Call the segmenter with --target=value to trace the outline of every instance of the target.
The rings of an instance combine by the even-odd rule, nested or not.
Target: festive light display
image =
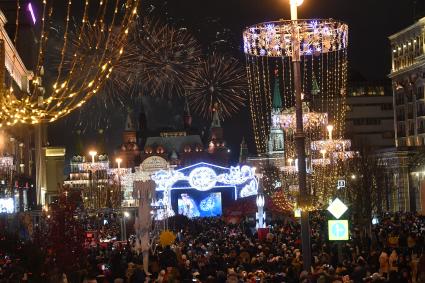
[[[328,123],[328,117],[327,113],[321,113],[315,112],[303,111],[303,126],[306,132],[308,131],[322,127]],[[295,131],[296,125],[295,112],[293,108],[288,110],[284,110],[280,116],[280,121],[282,129]]]
[[[246,54],[257,56],[264,56],[275,57],[292,56],[292,38],[293,28],[292,21],[276,21],[274,22],[266,22],[252,26],[245,30],[243,34],[244,44],[244,50]],[[348,26],[342,23],[329,19],[324,20],[297,20],[297,27],[300,31],[300,45],[299,47],[301,55],[310,55],[331,52],[341,50],[347,48],[348,44]]]
[[[105,42],[96,42],[96,47],[102,49],[103,53],[99,60],[83,63],[84,58],[75,55],[69,71],[64,71],[64,58],[69,46],[68,40],[70,29],[70,20],[73,16],[72,11],[73,0],[67,0],[65,10],[64,31],[61,51],[59,55],[60,61],[57,67],[56,79],[52,87],[46,87],[46,95],[41,89],[41,78],[44,68],[44,59],[48,42],[49,32],[53,23],[51,19],[53,12],[57,7],[51,1],[43,0],[41,17],[37,66],[36,66],[33,92],[31,96],[22,96],[13,92],[13,88],[1,90],[0,102],[2,106],[0,110],[0,126],[9,126],[18,123],[34,124],[42,122],[52,122],[70,113],[84,104],[89,99],[100,91],[105,82],[109,79],[115,66],[123,53],[130,26],[137,15],[139,0],[130,0],[100,1],[96,16],[90,15],[89,1],[85,0],[81,24],[76,28],[81,34],[87,26],[102,26],[101,31],[107,33]],[[105,15],[107,10],[112,11],[109,23]],[[85,71],[86,75],[82,76],[80,71]],[[90,71],[82,69],[88,67]],[[121,15],[118,11],[124,11]]]
[[[162,198],[157,200],[161,205],[165,206],[166,213],[168,217],[175,214],[171,207],[170,191],[174,189],[195,189],[201,191],[206,191],[215,188],[234,188],[235,196],[235,200],[239,197],[243,198],[257,194],[258,190],[258,182],[255,176],[255,170],[248,166],[239,166],[227,168],[206,163],[200,163],[177,170],[160,170],[154,173],[151,177],[156,184],[156,190],[163,193]]]
[[[347,62],[348,28],[346,24],[331,19],[319,20],[278,21],[262,23],[249,27],[243,32],[249,88],[249,103],[256,147],[259,154],[266,154],[271,125],[279,124],[284,133],[284,151],[281,158],[285,160],[284,165],[278,167],[282,173],[281,180],[284,189],[292,187],[298,188],[295,137],[296,126],[295,117],[294,73],[292,63],[293,48],[299,48],[300,52],[302,105],[303,111],[303,126],[305,134],[307,181],[311,198],[315,205],[306,205],[301,209],[313,209],[323,206],[331,194],[338,177],[343,174],[342,162],[354,155],[350,150],[351,141],[344,139],[346,106],[345,101],[347,77]],[[272,99],[279,93],[282,103],[279,121],[273,121]],[[293,46],[294,31],[299,33],[299,46]],[[296,197],[298,192],[288,189],[289,197]],[[326,133],[332,128],[332,137],[328,138]]]
[[[75,124],[74,115],[71,115],[71,121],[79,130],[107,128],[111,119],[114,119],[109,110],[113,109],[117,110],[121,108],[126,111],[125,106],[132,106],[136,100],[133,95],[129,95],[128,76],[132,69],[133,59],[127,51],[129,46],[128,42],[123,45],[125,51],[116,63],[113,71],[97,94],[75,112],[78,114],[78,123]],[[66,49],[62,64],[62,72],[69,73],[74,67],[74,57],[81,58],[79,75],[80,73],[81,83],[93,71],[91,66],[92,62],[98,62],[104,55],[104,48],[108,37],[108,33],[101,25],[87,25],[80,30],[75,27],[69,33],[67,42],[68,46]],[[61,46],[55,46],[53,52],[49,51],[47,59],[55,66],[61,63],[62,58],[58,57],[56,53],[61,52]],[[60,41],[63,35],[63,30],[59,29],[51,32],[51,36]],[[112,31],[110,38],[110,45],[115,46],[119,44],[116,40],[117,36],[116,32]],[[108,57],[114,49],[109,49],[106,53]],[[97,115],[93,116],[94,111]]]

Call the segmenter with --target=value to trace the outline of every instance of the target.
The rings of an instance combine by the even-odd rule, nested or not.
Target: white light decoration
[[[237,166],[228,168],[202,162],[197,164],[177,170],[160,170],[152,174],[151,178],[156,184],[156,191],[163,192],[162,199],[158,199],[167,210],[163,216],[169,217],[175,214],[172,210],[170,194],[173,189],[193,189],[201,191],[206,191],[216,187],[219,188],[233,188],[235,193],[235,199],[239,196],[243,198],[257,194],[258,190],[258,181],[255,176],[255,169],[248,166]],[[180,187],[173,187],[178,183]]]
[[[240,191],[240,197],[243,198],[248,197],[254,195],[256,195],[258,190],[258,186],[256,181],[254,180],[252,180],[249,184],[245,185]]]
[[[303,128],[307,131],[326,125],[328,122],[328,117],[327,113],[313,112],[309,112],[309,109],[303,109]],[[288,130],[296,130],[296,120],[294,108],[287,111],[284,111],[280,116],[280,124],[283,130],[287,131]]]
[[[303,0],[290,0],[290,5],[293,5],[298,6],[303,5],[301,4],[305,1]]]
[[[351,146],[351,140],[345,139],[329,139],[325,140],[321,140],[313,141],[311,144],[311,149],[314,150],[318,151],[325,150],[328,152],[341,151],[345,151],[345,150],[350,148]]]
[[[333,200],[332,202],[327,209],[336,219],[339,219],[348,209],[348,208],[339,198],[335,198],[334,202]]]
[[[343,151],[341,152],[333,152],[332,154],[332,158],[344,161],[348,159],[350,159],[354,158],[357,154],[357,152],[353,151]]]
[[[244,45],[244,53],[254,56],[264,56],[273,57],[292,56],[292,44],[293,22],[288,20],[279,20],[281,21],[268,22],[262,23],[248,27],[243,33]],[[299,30],[300,44],[299,48],[301,56],[306,55],[311,56],[317,52],[324,53],[341,50],[347,48],[348,44],[348,27],[346,24],[330,19],[324,20],[298,20],[297,23]]]
[[[264,195],[260,194],[258,194],[256,199],[256,203],[258,207],[264,207],[265,203]]]
[[[313,166],[324,166],[329,165],[331,164],[331,160],[328,158],[321,158],[319,159],[312,159],[311,162]]]
[[[0,157],[0,169],[5,170],[13,170],[15,169],[13,160],[14,161],[13,157],[9,156],[4,156]]]
[[[189,184],[194,188],[201,191],[205,191],[209,190],[215,186],[216,182],[217,176],[214,170],[208,167],[200,167],[193,170],[192,170],[189,176]]]
[[[14,211],[14,207],[15,207],[13,198],[0,198],[0,213],[13,213]]]

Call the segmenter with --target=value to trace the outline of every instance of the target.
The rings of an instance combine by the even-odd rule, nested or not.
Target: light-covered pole
[[[255,174],[257,178],[258,186],[258,190],[256,200],[257,210],[256,217],[257,227],[255,228],[264,228],[266,227],[265,218],[264,207],[265,203],[265,199],[263,191],[263,188],[261,180],[263,176],[263,174],[259,173],[255,173]]]
[[[300,40],[297,11],[297,7],[303,3],[303,0],[289,0],[290,4],[292,25],[292,61],[294,76],[295,99],[296,117],[296,125],[295,140],[297,156],[298,168],[299,197],[299,201],[301,209],[301,232],[303,264],[304,270],[310,272],[311,268],[311,251],[310,236],[309,213],[305,208],[309,203],[309,192],[307,191],[306,172],[305,136],[303,129],[302,95],[301,91]]]
[[[121,166],[122,158],[118,157],[115,161],[116,161],[118,169],[117,170],[118,179],[119,199],[119,206],[122,206],[122,200],[121,183],[121,177],[120,179],[121,173]]]

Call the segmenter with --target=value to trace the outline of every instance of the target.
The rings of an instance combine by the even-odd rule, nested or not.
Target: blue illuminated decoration
[[[236,166],[228,168],[203,162],[177,170],[161,170],[154,173],[151,177],[156,184],[156,191],[163,192],[163,197],[162,201],[167,207],[167,214],[170,216],[175,214],[171,207],[170,191],[178,189],[192,189],[200,191],[207,191],[216,188],[226,188],[234,190],[235,199],[256,195],[258,190],[258,181],[254,174],[255,170],[249,166]],[[211,200],[206,199],[201,204],[201,209],[207,209],[212,205]]]

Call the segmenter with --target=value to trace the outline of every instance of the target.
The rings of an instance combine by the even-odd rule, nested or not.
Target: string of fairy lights
[[[50,30],[54,28],[52,19],[55,9],[53,0],[42,0],[40,32],[38,40],[38,54],[32,91],[30,96],[15,92],[12,87],[1,89],[0,102],[2,106],[0,110],[0,127],[14,125],[18,123],[29,124],[35,124],[43,122],[52,122],[70,113],[83,105],[100,90],[103,85],[110,77],[114,68],[124,51],[124,47],[127,40],[130,27],[136,18],[140,0],[99,0],[94,19],[89,15],[90,5],[96,4],[95,1],[84,0],[84,7],[80,26],[75,27],[78,31],[80,44],[84,33],[89,27],[99,27],[104,36],[95,45],[95,49],[103,51],[97,61],[85,62],[75,52],[70,64],[70,70],[64,70],[65,55],[70,47],[69,38],[71,27],[70,20],[75,17],[72,13],[72,8],[76,0],[67,0],[66,5],[66,13],[64,21],[64,31],[60,55],[60,62],[57,67],[57,78],[51,87],[47,86],[45,95],[40,89],[44,66],[44,59]],[[18,37],[20,4],[17,0],[18,16],[16,22],[15,45]],[[109,22],[105,18],[110,11],[112,11]]]
[[[305,143],[307,160],[308,186],[313,197],[314,203],[302,209],[314,210],[327,203],[338,179],[343,173],[344,161],[354,155],[350,150],[350,142],[344,139],[346,106],[345,102],[347,69],[348,25],[332,20],[301,20],[297,22],[300,27],[301,77],[303,100],[303,120],[306,138]],[[284,132],[284,150],[282,156],[285,165],[279,168],[281,172],[279,177],[275,176],[276,172],[270,169],[271,175],[266,177],[268,181],[280,178],[281,187],[267,186],[275,191],[267,193],[272,196],[277,192],[276,199],[282,206],[284,192],[288,192],[287,202],[298,193],[295,140],[295,102],[292,65],[292,32],[292,21],[282,21],[262,23],[248,28],[244,31],[244,49],[246,56],[247,71],[250,87],[250,105],[252,125],[257,152],[263,154],[268,153],[267,142],[270,137],[270,124],[271,102],[272,95],[270,86],[279,78],[278,85],[282,100],[282,111],[280,117],[281,128]],[[277,75],[275,79],[270,78],[272,67]]]

